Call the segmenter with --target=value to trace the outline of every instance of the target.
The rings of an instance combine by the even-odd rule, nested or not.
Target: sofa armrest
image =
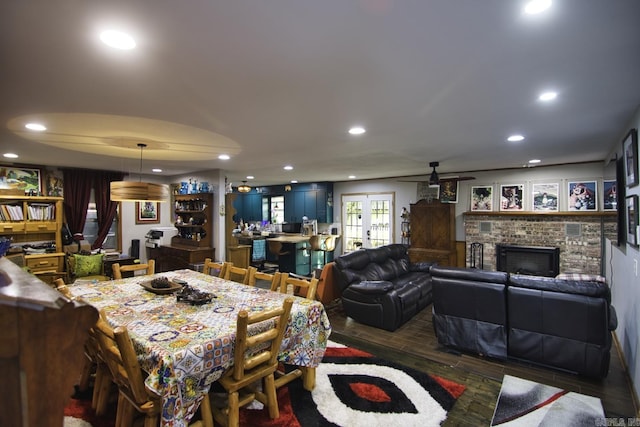
[[[617,315],[614,306],[610,305],[609,308],[609,330],[612,331],[616,330],[618,325]]]
[[[352,291],[356,291],[363,294],[385,294],[393,289],[394,287],[392,283],[388,281],[362,281],[362,282],[348,286]]]
[[[414,263],[410,263],[409,268],[410,272],[422,272],[429,273],[432,266],[437,264],[436,263],[430,262],[418,262]]]

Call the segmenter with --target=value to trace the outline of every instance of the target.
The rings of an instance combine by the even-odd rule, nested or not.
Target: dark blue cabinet
[[[254,222],[263,220],[262,215],[262,195],[284,195],[284,221],[291,223],[300,223],[305,215],[310,219],[317,219],[319,223],[333,223],[333,183],[325,183],[299,184],[292,185],[290,190],[285,191],[285,187],[279,186],[265,187],[262,194],[238,194],[233,207],[238,211],[233,220],[238,223],[241,219],[246,222]]]
[[[257,222],[262,221],[262,194],[239,194],[234,202],[234,207],[237,211],[233,219],[237,224],[241,219],[245,222]]]

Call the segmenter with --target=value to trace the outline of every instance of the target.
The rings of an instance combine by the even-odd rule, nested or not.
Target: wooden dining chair
[[[315,300],[317,288],[319,280],[314,277],[308,280],[299,277],[295,277],[288,273],[282,273],[280,283],[280,292],[283,293],[293,293],[292,294],[304,297],[311,300]],[[290,286],[292,288],[291,292],[289,290]]]
[[[254,267],[248,267],[255,270],[250,276],[248,285],[256,287],[258,279],[267,282],[271,291],[279,291],[280,286],[281,272],[269,273],[259,271]]]
[[[249,268],[242,268],[231,265],[225,267],[225,273],[223,279],[228,280],[243,284],[248,285],[250,280],[250,276],[255,269]]]
[[[143,373],[139,364],[133,345],[126,328],[121,326],[114,329],[106,322],[104,312],[103,310],[94,329],[100,351],[119,390],[118,402],[115,427],[132,426],[136,411],[144,415],[144,427],[157,427],[159,423],[159,417],[162,409],[160,397],[145,387]]]
[[[119,263],[115,263],[112,265],[113,277],[115,279],[122,279],[122,272],[132,272],[135,274],[139,271],[145,271],[144,275],[153,275],[155,272],[155,260],[151,259],[146,263],[142,263],[127,265],[122,265],[122,267]]]
[[[66,297],[70,299],[73,297],[67,285],[64,280],[64,279],[60,278],[56,278],[53,282],[55,289]]]
[[[223,278],[225,274],[226,267],[234,265],[228,261],[227,263],[223,262],[215,262],[210,258],[206,258],[203,267],[203,273],[208,275],[212,275]]]
[[[237,328],[234,355],[234,365],[217,381],[225,390],[228,396],[228,404],[220,409],[220,402],[210,393],[208,405],[211,409],[215,421],[229,427],[239,427],[239,408],[250,403],[255,399],[264,404],[268,408],[270,419],[279,418],[279,412],[274,375],[278,365],[278,355],[287,324],[293,302],[293,298],[287,298],[279,308],[249,314],[244,310],[239,312],[237,318]],[[267,329],[259,328],[254,329],[253,325],[263,322],[270,322],[271,326]],[[258,380],[262,380],[262,389],[253,386]],[[254,333],[257,329],[262,332]]]

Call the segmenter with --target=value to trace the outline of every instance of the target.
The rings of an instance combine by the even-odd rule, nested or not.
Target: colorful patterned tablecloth
[[[142,367],[148,374],[146,385],[162,397],[163,407],[161,422],[162,427],[187,426],[212,384],[233,364],[233,358],[237,313],[243,309],[249,312],[265,310],[281,306],[284,299],[291,296],[220,279],[190,270],[177,271],[104,282],[90,282],[76,281],[70,288],[72,294],[105,311],[111,326],[127,326]],[[285,363],[314,368],[321,362],[331,330],[324,306],[319,302],[293,296],[294,300],[279,359]],[[144,289],[140,284],[155,277],[177,278],[185,281],[191,286],[215,295],[211,303],[199,305],[178,302],[175,295],[158,295]]]

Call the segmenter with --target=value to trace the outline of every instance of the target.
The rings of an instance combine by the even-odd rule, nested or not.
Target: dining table
[[[304,388],[311,390],[315,385],[315,369],[323,358],[331,328],[325,308],[321,302],[241,284],[191,270],[177,270],[108,281],[77,281],[68,287],[74,298],[79,298],[103,311],[111,327],[125,326],[128,330],[142,368],[148,375],[145,380],[145,385],[162,399],[161,427],[187,427],[211,387],[233,364],[237,316],[242,309],[250,313],[281,307],[284,300],[290,296],[294,300],[279,355],[279,362],[302,367]],[[154,289],[150,284],[152,279],[168,279],[173,288],[178,283],[209,294],[209,300],[197,301],[180,300],[171,290]]]

